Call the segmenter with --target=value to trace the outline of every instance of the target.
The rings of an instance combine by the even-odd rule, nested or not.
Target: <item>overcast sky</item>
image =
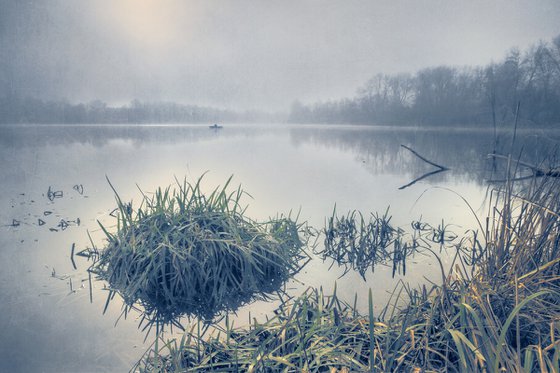
[[[368,0],[225,0],[221,1],[149,0],[35,0],[0,0],[0,94],[15,92],[22,96],[78,102],[100,99],[113,104],[125,104],[135,98],[156,101],[163,100],[239,109],[287,110],[294,98],[306,102],[353,96],[360,85],[377,73],[414,72],[421,68],[440,65],[481,65],[500,60],[511,47],[518,46],[522,49],[541,40],[548,41],[560,33],[560,0],[497,1],[483,0],[390,0],[384,1]]]

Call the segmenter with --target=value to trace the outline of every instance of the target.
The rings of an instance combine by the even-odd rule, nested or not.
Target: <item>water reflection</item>
[[[426,158],[449,168],[451,172],[433,176],[429,181],[435,183],[445,180],[474,180],[481,184],[497,172],[503,172],[502,163],[496,165],[498,169],[493,169],[493,164],[486,156],[494,151],[499,154],[512,154],[520,157],[528,163],[538,164],[550,154],[555,152],[560,142],[560,132],[549,130],[519,130],[512,148],[512,131],[503,130],[498,132],[496,140],[492,129],[471,129],[467,130],[447,129],[433,129],[371,128],[360,126],[351,126],[313,127],[309,126],[291,129],[292,140],[295,145],[310,143],[320,146],[354,153],[357,161],[361,161],[372,174],[406,174],[411,180],[433,169],[430,166],[400,147],[401,144],[411,147]]]
[[[282,212],[300,211],[300,218],[319,228],[332,213],[335,202],[340,212],[358,209],[366,213],[385,210],[390,204],[395,226],[405,226],[422,216],[422,220],[437,224],[444,218],[459,235],[476,224],[472,215],[456,195],[432,188],[425,192],[431,186],[448,187],[465,197],[476,208],[482,206],[489,166],[485,155],[491,151],[494,143],[492,132],[396,130],[341,126],[226,126],[218,132],[203,126],[104,127],[100,126],[16,126],[0,127],[0,158],[3,162],[0,201],[0,325],[3,335],[0,339],[0,371],[127,371],[147,347],[133,317],[113,327],[121,308],[111,305],[107,316],[102,315],[106,293],[99,282],[93,285],[93,301],[90,305],[86,268],[90,264],[83,258],[76,258],[76,270],[70,259],[72,244],[79,250],[90,245],[88,231],[96,245],[103,245],[103,237],[96,220],[111,228],[116,222],[110,214],[116,204],[105,177],[109,177],[124,200],[136,202],[141,198],[136,183],[146,192],[173,183],[174,177],[195,179],[208,170],[205,187],[212,189],[233,174],[233,184],[241,183],[250,194],[248,216],[261,221]],[[358,304],[364,306],[368,287],[374,288],[376,310],[383,305],[386,292],[394,287],[399,277],[391,281],[391,268],[380,267],[364,281],[354,272],[337,281],[339,294],[346,294],[349,302],[358,292]],[[345,269],[335,268],[327,273],[328,263],[313,261],[289,288],[295,295],[307,286],[324,287],[327,293]],[[545,137],[537,132],[518,133],[515,148],[523,150],[523,160],[535,163],[543,153],[556,145],[554,135]],[[428,158],[452,169],[403,191],[397,189],[431,167],[400,147],[401,143],[409,146]],[[407,280],[417,281],[434,270],[435,261],[419,257],[408,268]],[[252,316],[263,317],[275,307],[261,302],[239,312],[239,325]],[[499,151],[505,152],[512,141],[502,132]],[[71,224],[63,230],[58,226],[62,220],[76,222],[79,217],[80,224]],[[53,198],[60,191],[63,198]]]
[[[413,178],[429,171],[429,166],[400,148],[401,143],[411,147],[427,158],[450,168],[452,172],[436,176],[437,181],[461,178],[481,182],[489,177],[493,165],[485,156],[494,151],[498,153],[519,156],[527,162],[537,164],[547,155],[556,150],[560,141],[560,132],[552,130],[518,130],[512,148],[512,130],[499,130],[496,140],[492,129],[431,129],[328,125],[283,126],[273,125],[231,125],[220,131],[209,130],[207,125],[181,125],[105,126],[101,125],[87,126],[34,126],[24,125],[19,126],[5,126],[0,128],[0,144],[5,147],[18,149],[48,145],[79,144],[100,147],[123,142],[132,147],[139,147],[151,143],[169,144],[201,142],[235,138],[255,138],[265,136],[284,136],[288,130],[291,144],[296,147],[310,145],[351,153],[373,174],[404,174]]]

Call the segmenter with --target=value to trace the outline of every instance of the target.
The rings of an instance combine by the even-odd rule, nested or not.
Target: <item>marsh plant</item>
[[[479,222],[478,229],[466,232],[465,236],[448,246],[456,249],[451,267],[446,269],[441,266],[442,280],[440,284],[427,284],[417,288],[399,281],[390,301],[378,315],[373,314],[373,298],[369,292],[369,314],[364,315],[338,299],[336,295],[326,296],[316,289],[282,303],[271,319],[261,323],[254,321],[249,328],[235,329],[229,325],[213,334],[203,337],[190,331],[181,340],[159,341],[159,347],[147,353],[133,370],[142,372],[215,371],[242,372],[348,372],[352,371],[389,372],[560,372],[560,181],[555,177],[546,177],[521,184],[507,183],[492,190],[487,219]],[[436,245],[430,252],[437,256],[436,248],[444,238],[454,238],[445,225],[433,228],[417,223],[412,228],[424,233],[424,239]]]
[[[397,247],[401,232],[390,223],[391,218],[388,214],[388,208],[384,215],[371,214],[367,221],[361,212],[353,211],[346,215],[338,216],[334,207],[333,214],[328,220],[324,229],[325,237],[323,250],[315,252],[324,259],[331,258],[334,263],[345,267],[345,273],[351,269],[358,271],[365,281],[365,274],[368,269],[374,269],[376,264],[385,262],[390,256],[389,252],[391,247]]]
[[[300,271],[307,261],[306,243],[300,234],[303,226],[289,217],[280,216],[265,222],[256,222],[246,217],[246,208],[241,206],[240,201],[245,194],[241,187],[231,192],[227,191],[231,177],[224,186],[206,194],[201,191],[201,177],[196,183],[178,182],[175,188],[158,189],[150,196],[145,194],[141,205],[135,210],[131,204],[123,202],[113,187],[118,207],[116,232],[101,226],[107,238],[106,246],[93,266],[92,271],[109,284],[108,304],[117,292],[124,300],[125,314],[131,307],[139,308],[143,313],[143,320],[154,323],[179,325],[179,319],[184,316],[193,317],[210,321],[219,314],[235,310],[243,304],[261,299],[267,299],[275,292],[279,291],[285,282]]]
[[[355,309],[337,297],[335,290],[333,295],[325,295],[322,290],[310,288],[298,297],[284,301],[271,318],[263,322],[252,321],[248,327],[236,328],[228,322],[224,327],[217,327],[204,338],[200,338],[196,327],[186,332],[181,340],[159,340],[159,354],[152,350],[134,367],[133,371],[144,372],[188,372],[192,371],[207,372],[336,372],[365,371],[369,370],[370,336],[383,329],[385,325],[372,323],[365,319],[356,317]]]
[[[439,251],[449,248],[457,237],[444,222],[436,226],[420,221],[413,221],[409,232],[392,224],[388,207],[384,214],[372,213],[366,219],[362,213],[355,210],[343,215],[337,214],[335,206],[332,216],[327,219],[323,232],[325,237],[323,247],[313,251],[324,261],[328,259],[332,261],[331,267],[336,264],[345,268],[343,276],[351,270],[358,272],[365,281],[368,269],[374,272],[377,265],[391,265],[393,278],[397,272],[406,275],[406,259],[420,252],[431,252],[435,243],[439,246]]]

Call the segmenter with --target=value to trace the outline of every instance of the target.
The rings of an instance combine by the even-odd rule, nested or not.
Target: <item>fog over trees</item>
[[[121,124],[180,123],[249,122],[278,121],[277,114],[271,114],[255,111],[249,111],[239,112],[195,105],[187,105],[169,102],[142,102],[138,100],[134,100],[129,104],[121,106],[108,106],[104,101],[96,100],[88,103],[72,104],[67,102],[53,101],[46,102],[39,99],[27,97],[23,98],[16,95],[8,95],[0,98],[0,123],[8,124],[27,123],[52,124]]]
[[[60,101],[45,101],[30,97],[22,97],[9,91],[0,97],[0,123],[69,123],[73,124],[92,123],[201,123],[224,122],[274,122],[287,121],[293,123],[343,123],[381,125],[415,125],[440,126],[497,125],[513,121],[520,103],[519,123],[538,125],[560,124],[560,34],[550,42],[541,42],[522,52],[517,49],[510,50],[502,61],[481,67],[456,67],[442,66],[423,69],[414,74],[376,75],[359,88],[355,97],[311,104],[304,104],[295,100],[288,114],[284,115],[252,111],[239,112],[208,107],[167,102],[143,102],[136,100],[121,106],[109,106],[101,100],[78,104]]]
[[[517,108],[520,103],[518,119],[528,124],[547,125],[560,123],[560,34],[549,43],[541,42],[523,52],[513,48],[501,62],[493,63],[483,67],[454,67],[442,66],[420,70],[416,74],[376,75],[362,86],[355,97],[306,105],[296,100],[292,106],[289,121],[295,123],[345,123],[391,125],[416,125],[447,126],[497,124],[511,122],[516,116]]]

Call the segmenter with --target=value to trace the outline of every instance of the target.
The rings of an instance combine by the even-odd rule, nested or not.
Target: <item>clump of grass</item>
[[[467,283],[467,291],[458,297],[459,319],[448,328],[457,336],[455,342],[461,366],[481,369],[513,371],[560,371],[560,183],[557,178],[550,177],[541,179],[535,178],[528,183],[508,183],[494,190],[484,236],[477,244],[479,260],[475,264],[476,270],[473,277]]]
[[[395,302],[380,317],[394,328],[406,331],[403,345],[408,352],[406,366],[420,368],[425,371],[498,372],[560,371],[560,183],[555,177],[539,180],[535,179],[528,184],[507,183],[493,191],[488,217],[479,231],[472,231],[456,245],[457,255],[449,273],[444,273],[442,285],[418,290],[402,286],[399,294],[401,302]]]
[[[262,224],[245,217],[245,210],[239,203],[244,193],[239,186],[234,192],[227,192],[231,177],[223,188],[217,188],[206,196],[201,190],[201,178],[194,184],[177,182],[177,188],[158,189],[151,198],[144,194],[141,206],[134,210],[130,204],[124,203],[115,191],[119,212],[116,232],[112,233],[102,226],[108,242],[92,269],[100,279],[107,281],[110,286],[107,305],[116,291],[125,301],[125,313],[132,307],[141,306],[146,320],[163,324],[171,323],[179,326],[178,321],[182,316],[195,317],[209,321],[224,312],[236,310],[239,306],[257,299],[266,299],[302,268],[307,258],[305,243],[300,236],[301,225],[288,217],[278,217]]]
[[[181,372],[188,371],[211,372],[219,371],[230,372],[330,372],[368,371],[369,357],[370,324],[368,320],[356,317],[354,308],[340,300],[335,293],[331,296],[324,295],[322,290],[309,289],[299,297],[283,303],[276,311],[273,317],[262,323],[255,321],[247,328],[235,328],[227,322],[223,329],[215,329],[211,335],[201,338],[193,329],[185,333],[181,341],[159,341],[161,347],[158,353],[153,352],[146,355],[133,370],[140,372]],[[371,327],[381,330],[384,325],[371,323]]]

